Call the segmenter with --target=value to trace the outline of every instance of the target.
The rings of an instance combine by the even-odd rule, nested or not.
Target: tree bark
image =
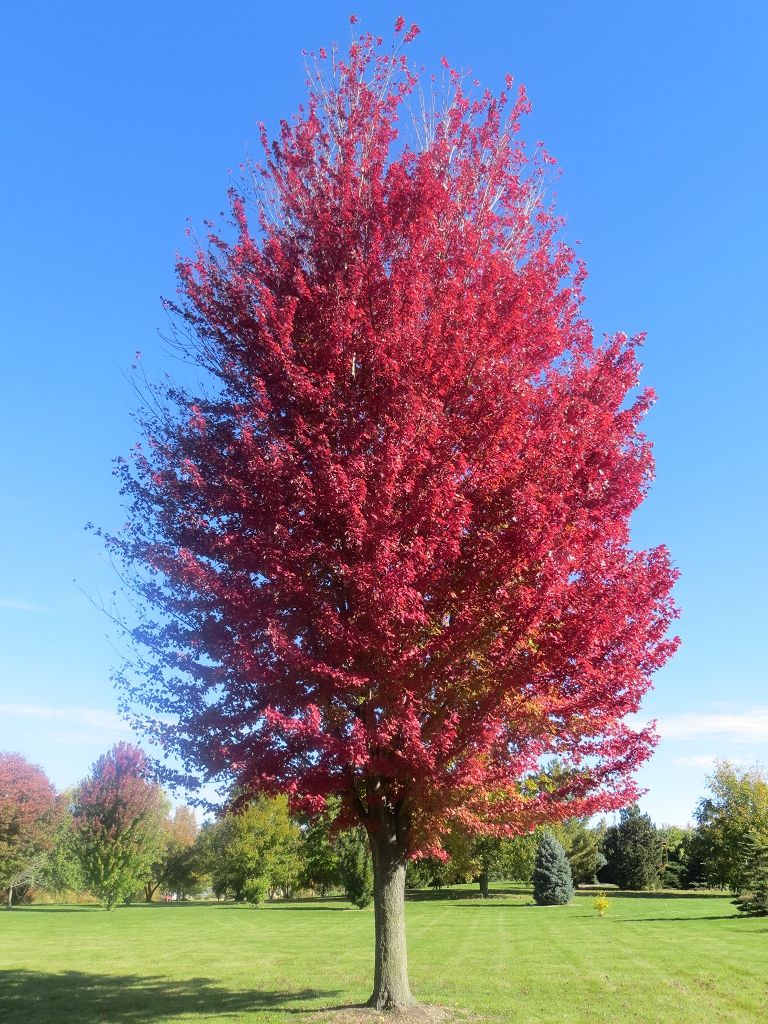
[[[370,834],[374,873],[375,951],[374,990],[367,1005],[380,1010],[397,1010],[413,1006],[415,1001],[411,995],[408,978],[405,920],[405,880],[407,857],[404,845],[400,840],[394,817],[386,813],[380,830]]]
[[[484,898],[489,898],[489,876],[487,870],[483,870],[479,876],[480,896]]]
[[[7,905],[7,909],[11,911],[13,904],[13,892],[14,886],[10,885],[8,890]]]

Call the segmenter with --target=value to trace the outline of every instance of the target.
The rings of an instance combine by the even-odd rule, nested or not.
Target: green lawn
[[[768,1011],[768,919],[739,919],[727,897],[696,894],[614,895],[606,919],[596,918],[591,895],[580,895],[566,908],[536,908],[525,893],[496,896],[484,902],[464,897],[412,900],[407,907],[413,991],[423,1000],[462,1009],[469,1018],[525,1024],[655,1024],[709,1024],[722,1021],[756,1024]],[[4,1024],[149,1024],[153,1022],[309,1022],[318,1016],[311,1011],[365,1000],[371,980],[373,915],[332,900],[272,904],[256,909],[225,904],[132,906],[109,914],[92,907],[31,907],[0,913],[0,1021]]]

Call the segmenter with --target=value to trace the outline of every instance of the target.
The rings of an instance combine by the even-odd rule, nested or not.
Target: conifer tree
[[[551,833],[547,832],[542,836],[537,850],[533,875],[534,899],[540,905],[564,905],[573,897],[574,889],[570,866],[562,845]]]
[[[742,884],[738,895],[733,902],[743,914],[754,916],[768,916],[768,844],[764,843],[755,833],[750,833],[745,842],[744,868],[742,875]]]
[[[343,833],[338,839],[339,853],[339,867],[341,879],[347,899],[360,909],[364,909],[370,905],[373,900],[373,868],[370,852],[363,829],[357,828]]]
[[[662,855],[661,837],[648,814],[643,814],[636,804],[621,811],[619,824],[608,828],[605,843],[605,852],[611,871],[612,880],[623,890],[644,890],[656,887],[659,881]]]
[[[311,889],[323,897],[332,889],[341,885],[339,847],[331,832],[334,818],[338,812],[338,805],[336,801],[331,801],[322,814],[311,816],[304,815],[299,818],[302,834],[301,852],[302,868],[299,882],[300,888]]]

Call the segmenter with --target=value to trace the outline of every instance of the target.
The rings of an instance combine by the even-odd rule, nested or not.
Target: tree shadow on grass
[[[334,990],[303,989],[292,991],[234,990],[219,986],[210,978],[171,979],[157,976],[95,974],[75,971],[52,974],[28,970],[0,971],[0,1020],[7,1024],[40,1024],[54,1021],[58,1024],[149,1024],[153,1022],[172,1021],[185,1015],[197,1014],[207,1017],[269,1010],[292,1014],[304,1013],[318,1008],[292,1004],[332,999],[338,993]]]

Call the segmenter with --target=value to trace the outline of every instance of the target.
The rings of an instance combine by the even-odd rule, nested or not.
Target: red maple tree
[[[57,811],[55,790],[42,768],[31,763],[19,753],[0,752],[0,890],[6,892],[8,909],[12,907],[15,887],[24,883],[26,869],[52,844]]]
[[[74,844],[88,888],[103,904],[107,910],[112,910],[120,901],[144,887],[163,846],[167,803],[161,787],[152,781],[149,761],[142,750],[130,743],[119,742],[93,764],[91,772],[74,791],[72,801]]]
[[[317,811],[331,793],[341,798],[345,822],[360,822],[369,833],[375,868],[376,964],[373,1006],[409,1004],[403,909],[405,864],[410,856],[438,850],[449,825],[512,836],[540,823],[618,808],[637,796],[631,773],[653,748],[653,733],[624,725],[676,643],[667,638],[674,574],[666,549],[632,550],[628,524],[653,475],[651,448],[638,426],[653,396],[638,389],[637,338],[618,335],[598,344],[581,310],[584,269],[557,236],[562,223],[541,199],[550,158],[540,144],[529,154],[517,131],[529,105],[523,90],[473,96],[446,63],[439,84],[422,85],[398,47],[385,53],[379,40],[363,34],[343,59],[336,50],[312,60],[308,104],[271,142],[263,132],[265,158],[231,194],[231,238],[216,232],[178,267],[181,299],[173,304],[178,344],[210,376],[208,388],[151,387],[141,424],[149,444],[118,467],[130,508],[127,529],[109,541],[148,609],[134,632],[140,671],[123,677],[129,702],[194,774],[235,780],[240,793],[287,791],[296,806]],[[554,787],[541,774],[543,759],[552,756],[564,766]]]

